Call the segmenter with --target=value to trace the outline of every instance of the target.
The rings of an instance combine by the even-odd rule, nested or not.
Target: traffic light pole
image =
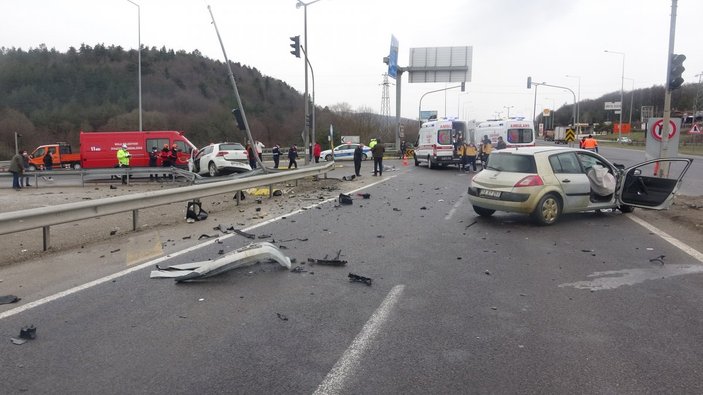
[[[667,56],[667,69],[665,89],[664,109],[661,141],[659,158],[669,158],[668,148],[670,128],[671,110],[671,88],[670,84],[672,67],[672,57],[674,49],[676,20],[677,0],[672,0],[672,6],[670,24],[670,29],[669,44]],[[668,175],[668,168],[664,168],[667,166],[660,166],[658,176],[662,177]]]

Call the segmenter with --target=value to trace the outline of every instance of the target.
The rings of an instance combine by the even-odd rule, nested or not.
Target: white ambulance
[[[476,129],[476,133],[480,143],[487,138],[491,140],[491,143],[495,149],[498,137],[502,137],[508,147],[535,146],[535,133],[532,122],[523,120],[510,119],[508,120],[491,120],[479,123]]]
[[[454,145],[460,136],[466,141],[474,141],[473,133],[469,136],[469,132],[466,122],[458,120],[434,120],[423,123],[418,135],[418,139],[415,145],[414,154],[415,166],[419,166],[422,163],[426,163],[429,169],[440,165],[445,166],[459,163],[459,159],[455,154],[455,149]]]

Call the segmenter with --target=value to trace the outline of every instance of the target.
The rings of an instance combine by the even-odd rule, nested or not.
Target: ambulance
[[[414,150],[414,156],[415,166],[419,166],[422,163],[426,163],[429,169],[439,166],[445,167],[450,164],[459,164],[459,159],[456,155],[454,144],[461,138],[468,142],[473,142],[474,138],[473,129],[470,129],[465,121],[443,119],[445,120],[434,120],[423,123],[420,129],[417,141]]]
[[[491,120],[482,122],[477,125],[476,133],[480,143],[487,138],[490,139],[492,145],[495,147],[499,137],[502,137],[508,148],[509,147],[535,146],[535,131],[532,122],[528,121],[513,119],[507,120]]]

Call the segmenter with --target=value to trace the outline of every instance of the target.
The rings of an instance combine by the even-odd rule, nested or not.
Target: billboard
[[[621,110],[621,102],[617,101],[619,102],[605,102],[604,105],[604,110]]]
[[[429,120],[431,116],[435,118],[433,119],[437,119],[437,114],[438,114],[437,110],[430,110],[428,111],[420,111],[419,118],[420,116],[420,120],[425,121]]]
[[[471,45],[461,47],[437,47],[415,48],[410,48],[410,60],[408,70],[410,83],[462,82],[467,82],[471,81],[472,49]]]

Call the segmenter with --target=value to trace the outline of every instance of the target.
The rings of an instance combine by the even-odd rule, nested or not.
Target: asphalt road
[[[340,250],[347,267],[303,266],[304,273],[290,272],[267,262],[196,283],[176,284],[169,279],[148,279],[152,265],[0,320],[0,351],[2,392],[55,393],[364,393],[384,394],[471,393],[699,393],[703,392],[700,328],[703,323],[703,267],[699,253],[696,259],[621,213],[566,215],[553,227],[535,227],[526,216],[498,213],[487,219],[476,217],[465,196],[468,176],[451,169],[432,170],[412,166],[385,175],[366,189],[371,199],[356,198],[350,207],[329,202],[246,231],[267,236],[299,265],[309,258],[332,257]],[[159,266],[218,258],[220,250],[230,251],[252,241],[236,235],[160,259]],[[37,327],[38,338],[18,347],[8,340],[29,323]],[[373,278],[372,286],[347,281],[349,272]],[[664,265],[651,259],[664,255]]]

